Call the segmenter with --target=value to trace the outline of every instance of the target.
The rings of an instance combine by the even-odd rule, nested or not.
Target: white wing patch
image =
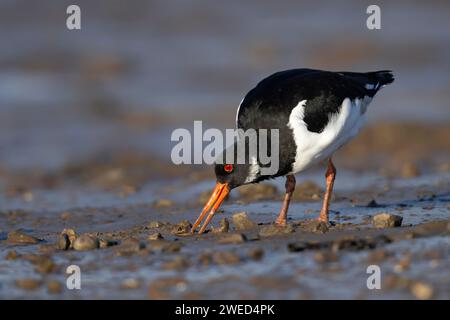
[[[322,132],[318,133],[309,131],[306,124],[303,119],[304,117],[304,110],[307,100],[300,101],[290,114],[288,125],[293,131],[294,139],[296,143],[296,155],[292,173],[297,173],[322,160],[329,157],[334,152],[358,133],[364,124],[365,120],[365,114],[367,107],[372,98],[366,96],[362,99],[357,98],[353,100],[345,98],[341,106],[339,113],[333,115]]]
[[[254,181],[257,177],[260,171],[260,168],[258,164],[257,160],[255,156],[252,156],[250,160],[250,166],[248,175],[244,183],[249,183]]]
[[[238,107],[236,114],[235,123],[236,121],[236,127],[238,130],[238,121],[240,108],[245,98],[245,96],[241,101]]]

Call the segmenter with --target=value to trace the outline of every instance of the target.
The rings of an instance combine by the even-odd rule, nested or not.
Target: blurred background
[[[387,171],[397,172],[397,166],[407,158],[414,161],[413,173],[428,165],[424,170],[448,170],[448,136],[450,89],[450,4],[445,1],[380,1],[382,30],[368,30],[366,25],[368,1],[234,1],[121,1],[117,0],[75,1],[81,8],[81,30],[70,31],[66,27],[66,9],[73,1],[32,1],[1,0],[0,5],[0,174],[2,185],[21,185],[19,176],[25,176],[30,184],[34,175],[46,176],[44,186],[54,186],[57,173],[88,176],[115,161],[131,167],[142,182],[154,175],[164,176],[181,174],[169,163],[172,129],[180,127],[192,128],[193,120],[205,120],[205,127],[233,128],[236,108],[245,93],[264,77],[279,70],[300,67],[352,71],[393,70],[397,81],[381,92],[371,106],[369,115],[370,125],[363,133],[363,142],[345,149],[351,156],[348,162],[361,163],[361,157],[369,154],[372,161],[377,154],[402,155]],[[401,127],[391,123],[409,124]]]

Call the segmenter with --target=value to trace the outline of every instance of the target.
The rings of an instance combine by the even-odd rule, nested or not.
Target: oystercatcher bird
[[[368,105],[379,90],[394,81],[392,72],[388,70],[364,73],[348,72],[335,72],[307,69],[293,69],[275,73],[259,82],[253,89],[246,94],[237,111],[236,120],[236,127],[243,130],[254,129],[279,129],[279,164],[278,171],[270,176],[261,174],[262,162],[254,158],[246,164],[228,163],[215,163],[215,172],[217,180],[215,189],[192,228],[193,234],[210,208],[211,209],[198,233],[204,232],[208,224],[223,201],[232,189],[243,185],[281,176],[286,176],[285,193],[283,204],[275,223],[279,225],[285,225],[290,201],[296,184],[294,174],[301,172],[317,162],[328,159],[328,166],[326,172],[326,189],[320,214],[318,220],[327,223],[330,199],[336,174],[336,170],[331,159],[333,153],[357,134],[364,124]]]

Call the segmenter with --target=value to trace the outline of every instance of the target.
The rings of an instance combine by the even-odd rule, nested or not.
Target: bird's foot
[[[287,224],[287,219],[285,218],[286,219],[277,218],[274,223],[275,225],[285,227]]]

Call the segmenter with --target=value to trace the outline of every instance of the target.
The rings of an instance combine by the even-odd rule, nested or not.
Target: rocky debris
[[[264,255],[264,250],[261,248],[253,248],[255,249],[251,249],[248,253],[248,256],[253,260],[258,261],[262,259]]]
[[[147,238],[147,240],[152,241],[158,240],[162,240],[164,239],[161,233],[157,232],[156,233],[150,234]]]
[[[67,250],[71,247],[71,243],[67,234],[60,234],[58,238],[56,243],[56,247],[61,250]]]
[[[170,207],[174,205],[174,202],[168,199],[158,199],[160,200],[156,200],[153,204],[153,207],[156,208],[166,208]]]
[[[140,288],[142,284],[140,280],[135,278],[128,278],[123,281],[120,286],[123,289],[136,289]]]
[[[162,265],[162,269],[165,270],[175,270],[180,271],[185,269],[189,267],[190,265],[189,260],[186,258],[182,256],[177,256],[172,260],[167,262]]]
[[[107,239],[99,238],[99,247],[103,249],[104,248],[110,247],[113,246],[118,245],[118,241]]]
[[[164,226],[165,224],[165,223],[158,221],[152,221],[147,224],[148,229],[149,228],[160,228]]]
[[[404,178],[412,178],[420,176],[420,172],[418,167],[414,164],[410,162],[407,162],[403,164],[401,168],[401,177]]]
[[[167,299],[171,298],[171,294],[172,290],[179,291],[184,291],[188,284],[187,280],[183,278],[177,277],[173,277],[169,278],[162,278],[155,280],[150,284],[148,294],[149,299]]]
[[[7,236],[7,241],[9,244],[16,245],[21,245],[36,244],[41,240],[35,237],[26,234],[20,231],[11,231]]]
[[[382,213],[374,216],[372,220],[373,226],[376,228],[385,228],[396,227],[400,227],[402,223],[403,217],[396,215],[386,213]]]
[[[190,236],[191,234],[190,230],[191,232],[192,225],[188,220],[185,220],[173,226],[171,233],[178,236]]]
[[[73,243],[73,249],[77,250],[78,251],[83,251],[88,250],[97,249],[100,247],[100,243],[98,238],[88,234],[81,234]]]
[[[63,229],[62,233],[61,231],[61,236],[66,235],[68,238],[70,243],[69,248],[73,248],[73,245],[77,237],[77,235],[74,229]]]
[[[212,229],[212,233],[227,233],[229,230],[229,221],[225,217],[221,219],[219,223],[220,226]]]
[[[243,243],[247,240],[244,234],[238,233],[232,233],[222,236],[218,241],[218,243],[223,244],[236,244]]]
[[[235,226],[237,230],[245,230],[254,228],[258,227],[256,223],[249,219],[246,212],[239,212],[241,213],[237,213],[233,214],[232,219],[233,223]]]
[[[115,248],[116,250],[116,254],[120,256],[128,256],[138,252],[144,249],[145,249],[145,244],[140,242],[139,239],[133,238],[127,238],[119,245]]]
[[[47,283],[47,290],[49,294],[58,294],[62,292],[62,286],[60,282],[56,280],[49,280]]]
[[[220,251],[213,254],[212,257],[213,262],[218,265],[232,265],[240,263],[241,261],[240,257],[234,252],[230,251]]]
[[[29,290],[34,290],[38,288],[41,284],[41,281],[37,279],[30,279],[27,278],[23,279],[19,279],[15,281],[16,286],[22,289]]]
[[[304,181],[303,183],[297,184],[292,196],[292,199],[296,201],[301,201],[320,200],[321,196],[324,192],[322,188],[315,183],[311,181]]]
[[[307,250],[317,250],[323,248],[324,248],[328,245],[326,243],[312,242],[314,241],[308,242],[303,241],[299,241],[297,242],[289,243],[287,247],[289,252],[301,252]]]
[[[318,219],[315,219],[311,220],[307,220],[302,223],[302,227],[303,227],[305,231],[322,234],[328,232],[329,230],[329,226],[327,223],[320,221],[316,220]]]
[[[294,232],[295,230],[293,226],[289,224],[285,226],[281,226],[274,224],[273,224],[266,226],[262,227],[258,234],[262,237],[267,237],[279,235],[288,234]]]
[[[8,260],[14,260],[20,257],[21,256],[17,253],[18,252],[14,250],[10,250],[10,252],[9,250],[5,256],[5,259]]]
[[[412,284],[410,288],[411,293],[418,299],[423,300],[428,300],[433,298],[434,294],[434,290],[432,286],[426,283],[422,282],[419,281]]]
[[[244,198],[249,201],[270,200],[276,199],[278,196],[278,192],[277,188],[273,185],[267,184],[250,184],[242,186],[238,189],[240,195]]]
[[[178,242],[170,242],[165,244],[162,248],[162,252],[165,253],[173,253],[180,252],[181,250],[182,244]]]
[[[50,257],[46,256],[42,256],[42,258],[36,261],[35,266],[36,264],[36,266],[35,270],[40,273],[44,274],[48,274],[53,272],[56,270],[56,266],[52,259]]]

